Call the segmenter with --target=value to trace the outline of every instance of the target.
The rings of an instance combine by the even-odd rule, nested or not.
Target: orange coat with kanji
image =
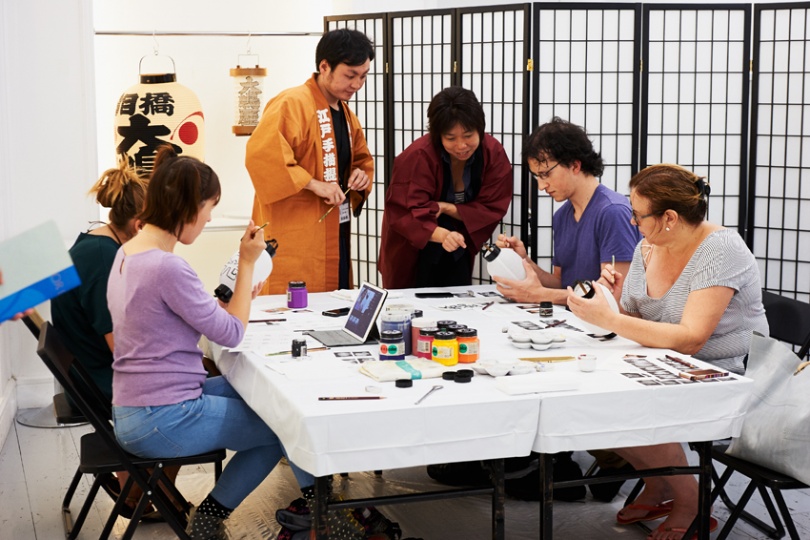
[[[331,291],[338,288],[339,242],[339,208],[332,212],[320,223],[319,219],[332,207],[309,190],[304,189],[311,179],[338,182],[335,144],[331,108],[319,88],[315,74],[303,85],[285,90],[268,102],[260,121],[247,143],[246,166],[255,189],[252,217],[256,225],[269,224],[264,230],[266,240],[275,238],[279,245],[273,261],[273,270],[261,294],[277,294],[285,292],[289,281],[305,281],[309,292]],[[345,111],[351,148],[350,171],[360,167],[373,181],[373,161],[358,117],[342,102],[338,103]],[[371,183],[365,193],[349,192],[353,213],[357,216],[371,188]]]

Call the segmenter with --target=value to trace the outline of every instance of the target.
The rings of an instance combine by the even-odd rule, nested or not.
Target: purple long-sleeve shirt
[[[237,346],[243,338],[244,328],[240,320],[220,307],[216,300],[204,290],[202,283],[190,266],[179,256],[156,249],[125,256],[123,249],[119,249],[108,281],[107,298],[113,323],[114,349],[113,403],[118,406],[157,406],[177,403],[200,396],[206,375],[201,362],[202,353],[197,344],[201,336],[227,347]]]

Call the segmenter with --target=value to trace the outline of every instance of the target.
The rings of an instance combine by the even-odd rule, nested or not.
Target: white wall
[[[93,84],[93,51],[90,3],[80,0],[29,0],[22,2],[3,0],[0,4],[0,240],[49,219],[56,220],[66,245],[70,245],[78,232],[97,214],[91,202],[84,195],[95,179],[95,105]],[[35,353],[35,344],[30,334],[21,323],[7,323],[0,327],[0,443],[4,440],[17,407],[43,406],[52,395],[53,385],[51,377]]]

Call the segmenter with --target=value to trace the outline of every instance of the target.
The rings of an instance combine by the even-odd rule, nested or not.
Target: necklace
[[[108,223],[107,226],[110,231],[113,235],[115,239],[119,244],[119,245],[123,244],[123,243],[116,232],[115,231],[111,223]]]
[[[650,244],[642,244],[641,248],[642,250],[642,257],[643,265],[645,270],[647,268],[653,252],[654,245]],[[646,247],[646,253],[644,252]]]
[[[172,249],[166,246],[165,239],[142,228],[139,234],[144,234],[153,238],[158,241],[160,249],[167,252],[171,253]]]

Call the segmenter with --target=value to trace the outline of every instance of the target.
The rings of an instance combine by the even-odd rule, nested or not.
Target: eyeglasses
[[[631,211],[632,215],[632,220],[638,225],[640,224],[641,220],[645,219],[645,218],[660,214],[660,212],[653,212],[643,215],[639,216],[634,210]]]
[[[560,164],[558,161],[555,165],[545,171],[537,173],[532,172],[533,176],[538,180],[545,180],[549,177],[551,172]]]

